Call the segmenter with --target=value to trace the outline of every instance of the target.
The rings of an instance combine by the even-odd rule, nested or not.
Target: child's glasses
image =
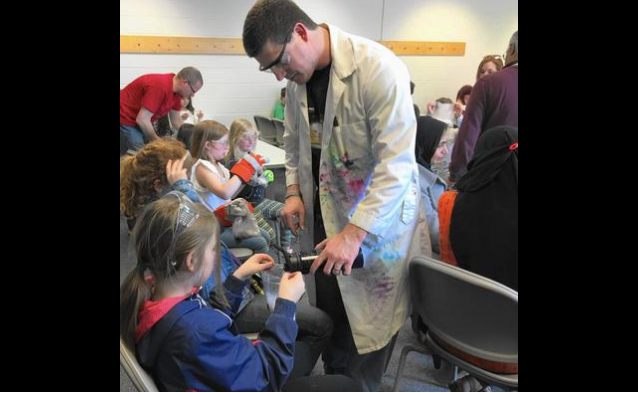
[[[224,147],[224,148],[229,146],[230,145],[230,141],[227,139],[223,140],[220,140],[212,142],[213,145],[217,147]]]
[[[256,133],[251,133],[253,134],[244,134],[242,138],[243,139],[247,141],[256,141],[258,137]]]

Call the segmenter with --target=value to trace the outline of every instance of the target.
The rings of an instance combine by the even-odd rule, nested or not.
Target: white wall
[[[466,53],[464,57],[403,56],[402,60],[406,63],[411,73],[413,82],[417,85],[413,96],[415,103],[424,111],[426,103],[441,97],[448,97],[454,100],[460,87],[466,84],[474,84],[477,67],[483,57],[489,54],[504,54],[513,31],[518,30],[518,0],[386,0],[383,28],[383,40],[425,41],[455,41],[466,42]]]
[[[417,86],[414,97],[423,112],[427,101],[446,95],[454,100],[457,90],[464,84],[472,84],[478,63],[485,54],[502,54],[512,32],[518,29],[518,0],[297,0],[298,5],[317,22],[330,22],[349,32],[376,40],[467,41],[466,55],[462,57],[401,57],[408,67]],[[138,76],[148,73],[160,73],[177,72],[185,66],[194,66],[202,72],[205,84],[193,101],[197,109],[201,109],[210,117],[228,126],[236,118],[242,117],[252,120],[254,114],[269,115],[285,82],[276,82],[274,76],[257,71],[257,61],[243,56],[177,55],[120,54],[120,89]],[[120,0],[120,35],[135,35],[225,37],[240,38],[244,19],[254,0]]]

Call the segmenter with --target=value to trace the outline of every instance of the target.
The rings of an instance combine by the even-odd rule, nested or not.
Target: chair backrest
[[[268,143],[276,145],[276,130],[275,126],[272,121],[268,118],[261,116],[254,115],[254,118],[257,129],[260,131],[260,139]]]
[[[272,119],[273,124],[275,125],[276,131],[276,140],[279,146],[283,146],[284,144],[283,135],[284,137],[284,131],[285,129],[284,122],[278,119]]]
[[[123,368],[139,392],[159,392],[159,390],[150,376],[141,366],[136,359],[133,353],[129,349],[120,337],[120,363]]]
[[[502,284],[460,268],[426,257],[416,257],[410,263],[410,284],[414,306],[416,311],[435,336],[456,348],[468,354],[490,361],[508,363],[518,363],[518,293]]]

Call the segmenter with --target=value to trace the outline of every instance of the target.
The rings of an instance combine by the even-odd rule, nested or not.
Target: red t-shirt
[[[137,126],[136,118],[142,107],[148,110],[154,114],[151,120],[151,124],[155,122],[160,118],[164,116],[172,109],[177,111],[181,110],[181,95],[173,92],[173,78],[176,74],[150,74],[139,77],[120,91],[120,124],[130,126]]]

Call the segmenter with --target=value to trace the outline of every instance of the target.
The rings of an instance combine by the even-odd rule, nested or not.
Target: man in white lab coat
[[[331,25],[318,25],[290,0],[263,0],[256,3],[249,12],[244,23],[243,41],[247,54],[258,61],[260,70],[273,73],[278,80],[288,79],[285,118],[286,181],[287,187],[284,217],[292,230],[303,229],[302,248],[308,250],[316,247],[323,250],[313,265],[317,289],[317,305],[334,319],[335,333],[323,356],[326,373],[342,373],[357,379],[365,390],[378,390],[397,333],[409,315],[410,299],[407,276],[409,259],[417,255],[430,255],[431,249],[424,211],[420,201],[415,149],[416,123],[410,91],[410,78],[406,66],[388,49],[370,40],[348,34]],[[352,270],[352,265],[361,248],[366,266]]]

